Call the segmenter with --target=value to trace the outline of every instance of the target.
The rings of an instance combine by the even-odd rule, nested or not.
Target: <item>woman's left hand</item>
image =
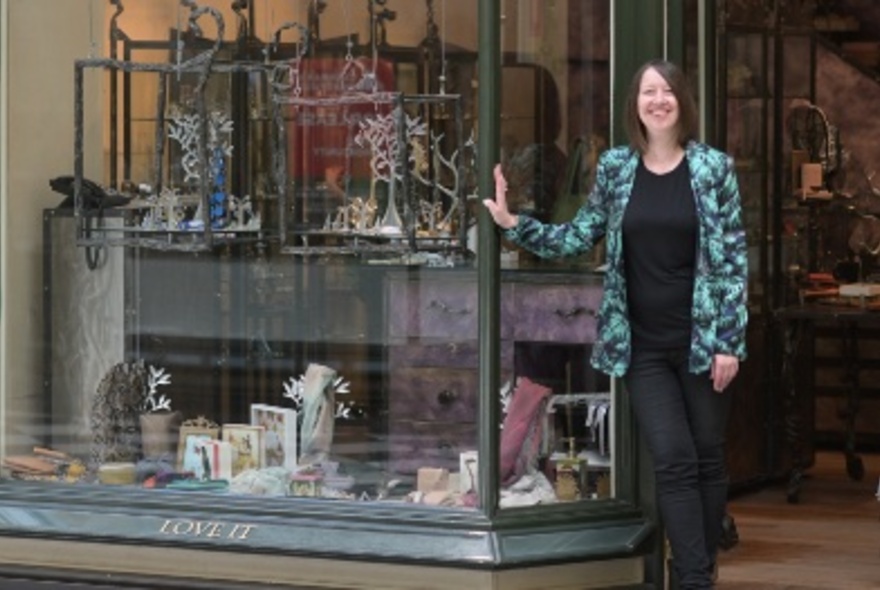
[[[713,387],[716,392],[723,392],[737,374],[739,365],[739,360],[734,356],[722,354],[716,354],[713,358],[710,374],[710,378],[713,382]]]

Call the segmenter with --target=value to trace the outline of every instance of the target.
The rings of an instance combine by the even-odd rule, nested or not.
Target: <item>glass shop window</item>
[[[47,297],[40,316],[47,336],[41,398],[24,415],[8,439],[3,471],[6,479],[171,490],[218,495],[265,495],[282,501],[305,496],[344,501],[399,502],[461,507],[476,505],[459,476],[460,454],[476,447],[476,260],[468,240],[475,202],[477,6],[469,0],[408,1],[392,8],[384,2],[254,2],[244,11],[239,3],[162,1],[108,5],[106,19],[113,44],[77,61],[77,83],[67,91],[75,106],[76,154],[86,165],[52,182],[63,204],[44,212]],[[462,287],[452,307],[433,290],[437,283]],[[89,106],[106,96],[100,124],[88,118]],[[434,360],[444,351],[454,366]]]
[[[105,31],[87,31],[99,53],[77,57],[74,87],[56,89],[74,104],[76,169],[51,181],[59,204],[45,210],[34,240],[42,240],[44,300],[34,307],[34,333],[44,335],[40,376],[24,399],[9,400],[2,479],[60,485],[115,486],[118,491],[159,489],[217,496],[258,494],[282,502],[305,496],[337,501],[393,502],[465,509],[477,506],[478,372],[476,212],[477,51],[477,3],[470,0],[295,2],[255,1],[244,10],[231,1],[108,2]],[[502,496],[526,473],[543,486],[534,503],[605,497],[612,493],[609,382],[587,365],[601,286],[596,254],[569,261],[543,261],[504,246],[501,338],[505,419],[532,420],[541,436],[501,444],[513,452],[515,468],[504,478]],[[509,170],[517,206],[547,220],[564,220],[584,199],[597,154],[609,138],[609,1],[522,2],[505,1],[501,163]],[[522,408],[521,387],[537,388],[541,408]],[[520,494],[502,505],[523,505],[528,499]]]
[[[507,243],[502,243],[501,369],[503,426],[500,435],[501,485],[499,503],[503,507],[607,498],[613,494],[613,424],[610,379],[590,367],[589,360],[596,334],[596,317],[602,290],[602,276],[596,271],[604,261],[604,243],[600,243],[590,253],[576,258],[547,260]],[[590,192],[599,155],[610,145],[610,1],[533,2],[528,0],[503,1],[502,40],[503,54],[501,124],[501,163],[508,182],[510,207],[548,223],[562,223],[570,220]]]

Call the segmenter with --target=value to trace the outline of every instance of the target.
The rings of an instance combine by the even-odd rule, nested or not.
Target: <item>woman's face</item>
[[[664,135],[676,133],[679,114],[679,106],[676,98],[667,81],[653,68],[648,68],[644,73],[640,82],[638,101],[638,115],[645,127],[649,138]]]

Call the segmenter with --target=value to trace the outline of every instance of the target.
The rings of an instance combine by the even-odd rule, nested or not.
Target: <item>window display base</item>
[[[41,583],[40,588],[66,588],[65,583],[90,584],[99,587],[192,590],[206,588],[217,590],[259,589],[263,585],[291,590],[316,590],[320,588],[334,590],[412,590],[415,580],[421,590],[493,590],[499,588],[510,590],[539,590],[551,586],[557,590],[614,589],[648,588],[642,584],[642,559],[637,557],[571,564],[490,571],[326,559],[303,558],[151,547],[140,547],[48,540],[4,538],[0,540],[0,576]],[[140,555],[139,559],[131,559],[132,550]]]

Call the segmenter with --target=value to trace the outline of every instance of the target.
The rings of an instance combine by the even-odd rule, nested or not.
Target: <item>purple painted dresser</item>
[[[458,471],[460,451],[477,448],[478,376],[478,297],[476,272],[440,269],[426,269],[416,272],[390,272],[385,281],[385,297],[387,316],[389,415],[388,425],[390,472],[413,475],[420,467],[441,467]],[[511,379],[514,373],[514,349],[521,342],[589,344],[595,340],[596,316],[602,292],[601,276],[541,272],[505,271],[502,275],[500,302],[501,337],[501,383]]]

